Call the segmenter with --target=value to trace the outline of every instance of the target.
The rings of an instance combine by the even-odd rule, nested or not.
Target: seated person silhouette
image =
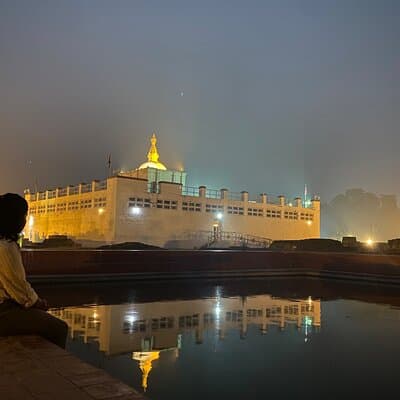
[[[28,206],[24,198],[16,194],[8,193],[0,196],[0,336],[25,335],[39,335],[65,349],[68,328],[65,322],[47,313],[47,302],[39,297],[27,281],[20,251],[17,241],[20,233],[25,226]]]

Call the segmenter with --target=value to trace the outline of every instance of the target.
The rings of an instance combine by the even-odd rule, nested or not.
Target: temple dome
[[[157,149],[156,142],[157,144],[157,139],[155,134],[154,132],[150,140],[151,141],[151,145],[147,156],[148,160],[148,161],[142,164],[138,167],[138,169],[142,169],[151,168],[162,170],[167,170],[167,169],[164,164],[163,164],[157,160],[159,160],[159,155]]]
[[[157,163],[151,162],[146,162],[142,164],[138,167],[138,169],[153,168],[161,170],[167,170],[167,169],[162,163],[158,162]]]

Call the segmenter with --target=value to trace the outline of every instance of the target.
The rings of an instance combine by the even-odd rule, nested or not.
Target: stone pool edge
[[[22,252],[24,262],[29,280],[36,282],[54,282],[109,281],[136,280],[214,279],[252,277],[304,277],[351,280],[400,285],[400,256],[394,255],[337,253],[305,252],[237,251],[125,251],[73,250],[32,250]]]

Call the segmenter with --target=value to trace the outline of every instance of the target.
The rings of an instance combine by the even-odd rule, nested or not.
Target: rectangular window
[[[203,318],[204,325],[212,324],[215,320],[215,314],[213,313],[204,313]]]
[[[96,208],[101,208],[106,207],[106,197],[103,197],[99,198],[94,198],[93,203],[93,207]]]
[[[75,210],[79,209],[79,202],[77,201],[73,201],[75,202],[69,202],[68,204],[68,208],[69,212],[71,210]]]
[[[92,200],[90,199],[86,199],[88,200],[81,200],[80,203],[80,207],[81,209],[92,208]]]
[[[281,310],[282,311],[280,306],[272,306],[271,312],[271,316],[272,315],[274,316],[279,315],[281,314]]]
[[[300,219],[303,220],[309,221],[313,221],[313,214],[307,213],[301,213],[300,215]]]
[[[57,212],[61,212],[66,211],[66,203],[60,203],[58,204],[57,204],[56,208]]]
[[[206,204],[206,212],[210,212],[215,213],[220,212],[224,212],[224,207],[223,205],[213,204]]]
[[[146,330],[146,320],[140,320],[136,321],[124,321],[123,326],[123,333],[126,334],[132,334],[138,332],[145,332]]]
[[[284,214],[284,218],[286,219],[297,220],[298,218],[298,214],[297,212],[289,211],[285,211]]]
[[[176,210],[177,208],[177,201],[165,200],[157,200],[157,208],[167,209],[171,209]]]
[[[248,208],[248,215],[251,216],[263,216],[263,209],[259,208]]]
[[[201,205],[200,203],[188,202],[183,202],[182,205],[182,210],[187,211],[191,211],[200,212],[201,210]]]
[[[135,207],[146,208],[150,208],[152,204],[150,198],[143,198],[131,197],[133,198],[129,198],[128,207]]]
[[[45,205],[41,205],[40,207],[39,205],[37,210],[39,211],[36,213],[40,214],[44,214],[46,211],[46,207]]]
[[[239,215],[244,215],[244,208],[242,207],[232,206],[228,206],[228,214]]]
[[[281,211],[275,210],[267,210],[266,213],[266,217],[271,218],[281,218]]]

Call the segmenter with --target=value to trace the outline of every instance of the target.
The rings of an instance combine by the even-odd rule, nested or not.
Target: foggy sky
[[[158,134],[161,161],[171,168],[184,166],[189,176],[189,184],[256,193],[300,195],[306,182],[310,191],[326,200],[350,187],[361,187],[371,192],[399,194],[400,146],[400,2],[379,0],[307,1],[228,1],[48,0],[0,0],[0,192],[13,191],[22,192],[25,187],[44,189],[92,180],[106,176],[107,153],[112,153],[113,167],[134,168],[145,160],[152,131]]]

